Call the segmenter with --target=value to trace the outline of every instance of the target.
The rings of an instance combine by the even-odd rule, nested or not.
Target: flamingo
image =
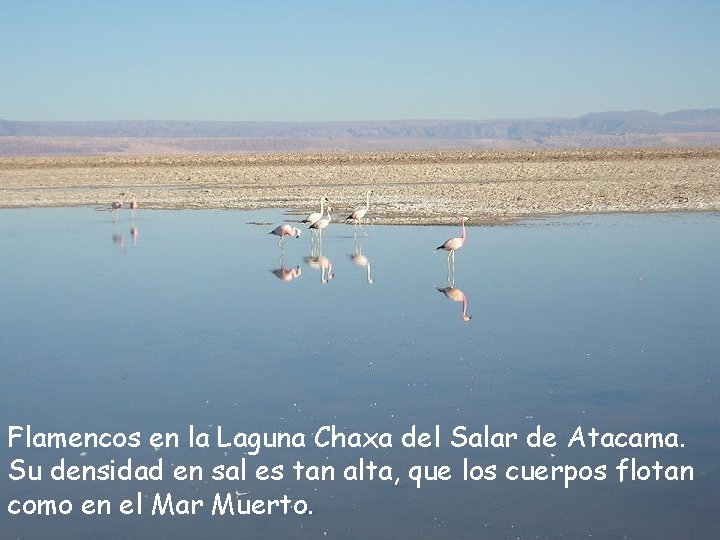
[[[124,203],[122,199],[121,199],[111,203],[111,207],[113,210],[117,210],[121,209],[124,205]]]
[[[293,227],[287,223],[280,225],[267,234],[272,234],[280,237],[278,244],[282,247],[284,246],[284,236],[291,236],[295,238],[300,237],[301,233],[300,229]]]
[[[331,215],[330,213],[332,209],[329,205],[326,210],[326,216],[328,217],[318,219],[309,226],[309,230],[317,230],[321,234],[322,229],[326,228],[330,224],[331,220]]]
[[[131,196],[130,208],[131,210],[135,210],[139,207],[138,206],[134,192]]]
[[[309,214],[306,218],[301,221],[301,223],[307,223],[312,224],[322,218],[324,214],[324,202],[329,200],[325,197],[320,197],[320,212],[316,212]]]
[[[451,238],[447,240],[442,244],[435,249],[448,251],[448,263],[450,262],[451,256],[454,263],[454,255],[455,251],[459,249],[463,246],[467,236],[466,231],[465,222],[470,219],[467,217],[462,217],[460,223],[462,227],[462,233],[461,237]]]
[[[369,209],[369,200],[370,194],[373,194],[372,190],[367,190],[366,195],[366,204],[364,208],[357,209],[350,214],[346,219],[346,221],[349,220],[353,221],[357,224],[361,224],[364,217]]]
[[[447,286],[449,287],[437,288],[437,290],[445,295],[449,299],[455,302],[462,302],[463,306],[463,309],[461,317],[463,321],[467,322],[473,318],[469,315],[467,315],[468,301],[466,296],[462,290],[453,286]]]

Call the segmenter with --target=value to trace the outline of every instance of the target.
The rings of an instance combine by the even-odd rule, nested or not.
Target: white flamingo
[[[367,190],[366,195],[366,204],[364,208],[357,209],[350,214],[346,219],[346,221],[352,221],[356,224],[361,224],[364,217],[369,209],[369,198],[372,193],[372,190]]]
[[[314,230],[321,234],[322,230],[330,224],[331,220],[331,211],[332,209],[329,205],[326,210],[326,217],[321,218],[312,223],[308,228],[312,231]]]
[[[301,223],[307,223],[312,224],[322,218],[324,214],[324,202],[329,200],[325,197],[320,197],[320,212],[316,212],[309,214],[306,218],[301,221]]]

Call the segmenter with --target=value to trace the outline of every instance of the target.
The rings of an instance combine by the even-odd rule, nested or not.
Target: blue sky
[[[220,0],[176,1],[0,0],[0,118],[16,120],[288,120],[477,119],[578,116],[591,111],[647,109],[662,113],[677,109],[720,107],[720,3],[716,0],[647,1],[619,0],[396,1],[390,0],[332,1]]]

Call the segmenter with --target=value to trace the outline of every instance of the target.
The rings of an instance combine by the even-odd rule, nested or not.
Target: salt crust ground
[[[336,219],[364,204],[366,190],[373,189],[368,217],[372,223],[413,224],[457,223],[460,216],[468,215],[474,223],[496,223],[527,217],[562,214],[624,212],[720,211],[720,148],[629,149],[518,151],[449,151],[340,153],[274,153],[162,156],[0,158],[0,207],[105,206],[134,192],[142,208],[175,209],[232,208],[236,209],[287,208],[299,214],[318,210],[320,196],[330,199]]]

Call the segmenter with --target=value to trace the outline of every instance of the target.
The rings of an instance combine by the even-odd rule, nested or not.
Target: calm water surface
[[[283,252],[268,231],[287,218],[277,211],[147,211],[114,213],[79,209],[0,210],[0,362],[0,407],[5,424],[31,424],[34,431],[178,432],[185,444],[189,425],[207,431],[307,433],[307,449],[263,449],[253,463],[284,464],[288,473],[293,462],[344,467],[362,458],[393,467],[398,477],[412,464],[449,464],[454,479],[424,483],[419,490],[404,477],[397,486],[381,481],[231,481],[97,482],[9,481],[9,462],[19,455],[36,464],[53,465],[63,456],[74,463],[102,465],[111,459],[149,464],[238,464],[247,449],[186,449],[87,450],[8,449],[4,438],[1,538],[680,538],[713,539],[720,537],[720,287],[720,216],[713,214],[601,216],[546,219],[499,227],[472,227],[449,276],[445,255],[432,249],[460,231],[458,227],[367,227],[362,231],[334,223],[324,231],[321,254],[308,233],[287,241]],[[287,497],[307,500],[312,516],[209,517],[207,511],[193,517],[122,517],[115,507],[111,516],[15,517],[5,512],[8,499],[68,498],[76,504],[90,496],[119,502],[141,491],[212,500],[212,494],[238,491],[256,499]],[[566,443],[577,426],[607,432],[677,432],[683,449],[568,448]],[[448,444],[453,426],[526,434],[539,424],[561,441],[556,448],[530,449],[522,441],[503,449],[453,448]],[[517,481],[504,479],[504,468],[510,465],[608,465],[606,481]],[[395,436],[393,449],[315,449],[311,436],[323,424],[349,432],[390,432]],[[634,457],[641,464],[692,465],[693,482],[641,481],[618,483],[615,466],[621,457]],[[404,449],[398,442],[412,424],[424,432],[441,425],[442,448]],[[463,457],[478,465],[497,464],[497,480],[463,482]]]

